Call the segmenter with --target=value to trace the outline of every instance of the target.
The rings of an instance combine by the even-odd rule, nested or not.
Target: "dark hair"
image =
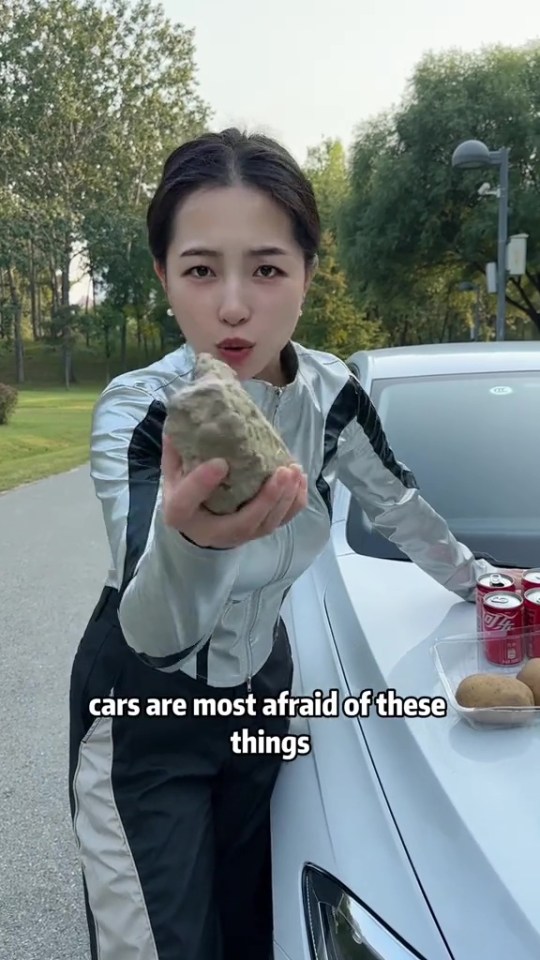
[[[285,148],[271,138],[261,134],[245,134],[234,127],[218,133],[207,133],[183,144],[172,152],[164,164],[162,178],[150,203],[147,214],[148,241],[151,252],[157,263],[164,268],[171,236],[173,220],[178,206],[185,197],[198,188],[230,186],[240,183],[258,188],[272,197],[290,216],[293,226],[295,239],[303,251],[307,264],[315,263],[320,241],[321,226],[315,196],[310,182],[294,159]]]

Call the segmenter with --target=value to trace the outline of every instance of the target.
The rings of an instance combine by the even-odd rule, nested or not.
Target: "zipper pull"
[[[248,675],[247,680],[247,692],[250,693],[252,692],[252,686],[251,681],[252,679],[250,675]]]
[[[272,417],[272,423],[274,423],[275,418],[279,405],[280,399],[284,389],[283,387],[274,387],[274,394],[275,400],[273,408]]]

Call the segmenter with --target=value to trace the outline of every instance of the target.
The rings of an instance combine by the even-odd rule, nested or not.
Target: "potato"
[[[535,705],[540,707],[540,658],[533,658],[521,669],[517,676],[517,680],[526,684],[531,690],[533,694]]]
[[[513,707],[534,707],[534,697],[531,688],[516,678],[490,674],[474,674],[463,679],[459,685],[455,694],[457,702],[463,707],[472,708]]]

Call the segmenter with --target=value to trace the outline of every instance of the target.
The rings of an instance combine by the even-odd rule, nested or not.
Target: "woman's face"
[[[242,381],[256,376],[278,384],[283,382],[279,361],[280,352],[294,332],[310,279],[306,270],[303,252],[294,239],[291,221],[282,208],[263,192],[244,186],[198,189],[182,203],[176,215],[172,237],[167,256],[166,274],[155,268],[168,297],[171,308],[186,339],[198,353],[207,352],[231,364]],[[254,346],[244,351],[223,353],[218,344],[231,337],[248,341]]]

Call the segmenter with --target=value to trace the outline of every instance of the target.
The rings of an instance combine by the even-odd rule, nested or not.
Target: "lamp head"
[[[476,140],[468,140],[458,145],[452,156],[452,166],[467,169],[472,169],[491,165],[491,155],[489,150],[483,142]]]

